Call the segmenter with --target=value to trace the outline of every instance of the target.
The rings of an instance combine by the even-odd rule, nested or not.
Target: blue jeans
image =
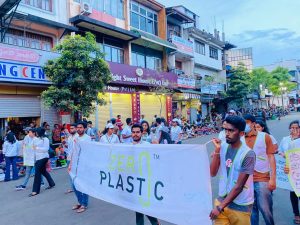
[[[272,193],[273,192],[268,189],[268,182],[254,182],[254,203],[252,212],[251,217],[251,225],[259,225],[259,213],[260,211],[264,219],[266,225],[274,225],[273,212],[273,206]]]
[[[77,198],[78,202],[81,206],[87,207],[88,205],[89,196],[88,195],[81,192],[77,190],[76,189],[74,183],[73,184],[73,189]]]
[[[18,170],[16,165],[17,161],[17,156],[12,156],[14,157],[5,157],[6,168],[5,173],[5,181],[9,181],[11,179],[10,174],[10,166],[12,165],[13,176],[13,180],[17,180],[19,178],[18,175]]]
[[[22,185],[26,187],[31,175],[34,174],[34,166],[26,166],[25,176],[24,181]],[[42,175],[41,180],[41,184],[44,184],[43,177]]]

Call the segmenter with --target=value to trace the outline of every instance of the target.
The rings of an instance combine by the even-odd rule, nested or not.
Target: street
[[[43,187],[40,195],[31,198],[27,197],[31,190],[33,179],[32,177],[26,190],[20,191],[15,191],[14,187],[20,184],[23,178],[17,181],[12,181],[7,183],[1,182],[0,187],[1,208],[0,213],[0,224],[21,225],[75,225],[79,224],[90,225],[131,225],[135,224],[135,213],[126,209],[92,198],[90,198],[89,208],[85,213],[79,214],[71,210],[72,206],[76,203],[74,194],[64,194],[69,187],[69,179],[65,169],[61,169],[52,172],[52,176],[56,183],[56,188],[45,191]],[[293,224],[293,213],[289,198],[289,191],[278,189],[274,193],[274,211],[275,221],[277,225],[286,225]],[[269,121],[268,124],[271,132],[278,141],[289,134],[288,126],[291,121],[298,119],[300,114],[293,113],[279,121]],[[205,137],[190,139],[185,142],[189,144],[204,143],[211,139],[215,135],[205,136]],[[213,178],[212,182],[214,198],[217,192],[217,178]],[[208,149],[209,154],[214,150],[210,142]],[[162,221],[162,225],[171,225],[169,223]],[[145,219],[147,225],[150,225],[149,221]]]

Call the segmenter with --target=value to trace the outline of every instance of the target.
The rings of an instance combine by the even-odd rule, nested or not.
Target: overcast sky
[[[212,33],[214,28],[214,17],[218,29],[222,32],[222,21],[224,21],[225,28],[226,40],[238,46],[238,48],[253,47],[254,66],[258,66],[271,64],[277,61],[288,59],[300,59],[300,0],[208,0],[157,0],[166,6],[184,5],[184,6],[200,16],[200,23],[201,29],[205,29]]]

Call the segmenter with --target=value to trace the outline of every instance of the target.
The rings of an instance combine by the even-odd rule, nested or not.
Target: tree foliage
[[[282,87],[285,87],[287,92],[289,92],[296,88],[296,84],[292,82],[291,81],[291,76],[288,72],[288,69],[280,67],[277,67],[277,68],[270,72],[269,72],[262,68],[258,68],[253,70],[250,75],[251,79],[251,90],[254,91],[260,91],[260,85],[261,85],[263,89],[267,89],[272,92],[273,96],[277,96],[281,95],[282,89]]]
[[[104,56],[96,42],[95,36],[91,33],[87,32],[85,36],[77,35],[66,37],[61,44],[57,45],[54,50],[60,52],[61,56],[53,60],[49,60],[44,67],[45,72],[52,82],[52,85],[42,93],[42,98],[46,106],[52,106],[56,108],[60,111],[66,111],[81,112],[84,116],[88,116],[94,109],[93,103],[97,100],[99,104],[104,104],[104,100],[99,97],[98,93],[103,91],[104,88],[111,79],[110,71],[108,65],[103,58]]]
[[[248,95],[251,87],[250,74],[247,70],[248,69],[244,66],[245,65],[241,63],[235,68],[233,68],[232,73],[228,80],[227,98],[231,100],[242,99]]]

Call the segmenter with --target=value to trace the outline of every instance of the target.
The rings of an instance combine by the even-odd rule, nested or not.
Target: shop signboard
[[[191,78],[183,77],[178,77],[178,87],[187,88],[195,89],[196,87],[196,83],[195,79]]]
[[[217,94],[217,93],[225,90],[224,87],[225,85],[220,83],[219,84],[205,85],[204,84],[201,88],[201,93],[206,94],[215,94],[213,95]]]
[[[172,88],[177,87],[177,75],[173,73],[167,72],[160,72],[153,70],[142,68],[137,67],[124,64],[120,64],[111,62],[108,62],[112,75],[112,79],[111,84],[115,84],[139,86],[161,86],[169,88]]]
[[[47,84],[51,82],[49,80],[46,76],[43,70],[40,66],[35,66],[27,64],[15,63],[11,63],[0,61],[0,81],[20,82],[29,83],[43,83]]]
[[[167,122],[171,122],[172,118],[172,98],[171,96],[167,96],[166,101],[166,109],[167,113],[166,111],[167,118]]]
[[[16,48],[15,46],[11,46],[3,44],[0,44],[0,59],[4,59],[9,60],[23,62],[36,63],[39,61],[40,57],[40,55],[35,51],[27,49]]]
[[[16,46],[12,46],[7,44],[0,44],[0,82],[28,83],[43,84],[49,84],[51,83],[49,79],[44,72],[42,67],[48,60],[53,59],[59,56],[59,54],[51,52],[39,50],[35,50]]]
[[[140,95],[139,93],[135,93],[131,95],[132,99],[132,119],[134,123],[138,123],[140,119]]]
[[[136,92],[136,88],[132,87],[119,86],[115,86],[109,85],[105,87],[105,91],[111,93],[134,93]]]
[[[175,35],[172,35],[172,43],[177,46],[177,48],[179,51],[189,55],[193,55],[194,50],[193,49],[193,42],[180,37]]]

